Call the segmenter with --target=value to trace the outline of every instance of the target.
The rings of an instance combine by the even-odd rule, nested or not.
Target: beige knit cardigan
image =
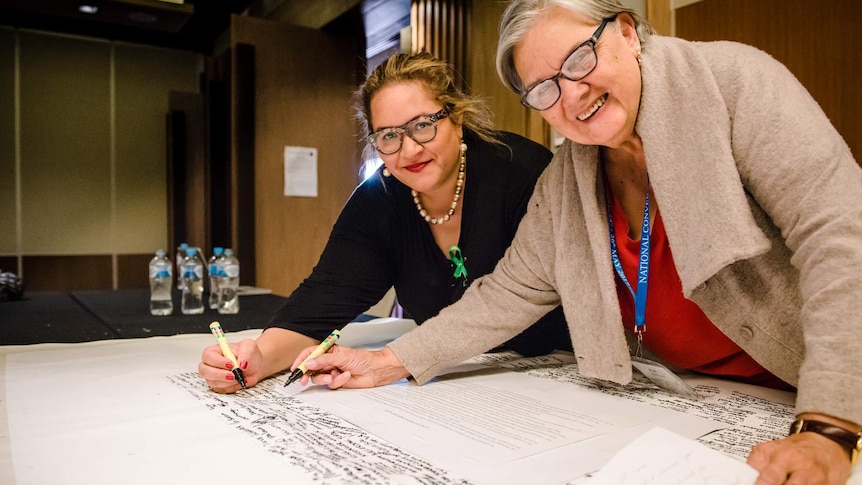
[[[648,170],[685,296],[696,302],[718,328],[772,373],[798,387],[797,412],[820,412],[862,423],[862,207],[862,173],[847,146],[810,95],[782,65],[761,51],[731,42],[695,43],[654,35],[645,46],[642,61],[642,98],[636,129],[643,142]],[[446,368],[502,343],[561,302],[568,321],[580,374],[625,384],[631,380],[630,351],[622,325],[610,257],[603,188],[597,175],[598,148],[565,142],[541,178],[512,245],[493,273],[475,281],[461,300],[389,346],[420,384]]]

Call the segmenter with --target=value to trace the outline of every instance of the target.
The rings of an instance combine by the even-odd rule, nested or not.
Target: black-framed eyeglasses
[[[403,137],[405,134],[419,144],[430,142],[436,137],[437,131],[437,122],[442,119],[446,118],[449,114],[449,110],[445,107],[436,113],[419,115],[405,124],[399,127],[388,127],[382,128],[372,133],[368,136],[368,140],[381,154],[388,155],[398,152],[402,148]]]
[[[524,106],[540,111],[548,110],[559,100],[561,93],[559,82],[560,77],[573,81],[580,81],[591,73],[596,68],[598,59],[595,47],[598,40],[607,24],[615,20],[616,16],[604,19],[590,38],[573,49],[563,63],[560,71],[554,76],[538,82],[527,88],[522,95],[521,102]]]

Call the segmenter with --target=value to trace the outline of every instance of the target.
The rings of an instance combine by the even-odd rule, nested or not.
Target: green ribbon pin
[[[451,260],[455,266],[454,273],[454,277],[457,278],[463,277],[466,279],[467,275],[467,271],[464,263],[464,259],[458,246],[453,246],[449,248],[449,255]]]

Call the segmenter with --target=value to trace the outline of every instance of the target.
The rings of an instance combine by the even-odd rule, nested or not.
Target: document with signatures
[[[387,386],[372,389],[331,391],[326,388],[312,387],[299,392],[289,391],[302,401],[338,416],[409,452],[435,463],[446,463],[447,469],[477,484],[562,483],[600,468],[615,451],[651,427],[661,426],[693,439],[712,432],[724,425],[706,418],[617,397],[595,389],[532,376],[523,370],[559,369],[572,355],[563,354],[536,359],[519,359],[515,353],[475,359],[455,372],[437,378],[421,386],[406,380]]]
[[[713,454],[742,464],[752,444],[784,435],[793,417],[794,394],[702,377],[684,377],[700,398],[693,400],[670,394],[641,377],[625,387],[580,376],[571,352],[524,359],[513,353],[483,354],[422,386],[406,381],[376,389],[352,391],[310,387],[282,387],[285,375],[267,379],[248,390],[227,396],[210,391],[196,371],[202,348],[213,344],[210,334],[84,343],[0,347],[0,480],[5,484],[58,483],[91,485],[125,483],[282,482],[296,484],[407,484],[502,485],[532,483],[581,485],[591,475],[628,471],[611,467],[614,455],[634,442],[658,449],[650,429],[661,428]],[[410,321],[380,320],[341,340],[373,347],[411,328]],[[259,329],[229,334],[231,341],[257,337]],[[855,475],[849,483],[858,485],[862,479]]]

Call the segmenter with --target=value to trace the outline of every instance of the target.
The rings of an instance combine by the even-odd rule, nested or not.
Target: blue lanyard
[[[607,195],[606,200],[609,229],[611,259],[615,270],[634,298],[635,302],[635,332],[641,341],[642,333],[646,331],[645,316],[650,258],[650,237],[649,190],[648,185],[646,194],[640,244],[639,261],[637,276],[637,292],[635,292],[625,275],[619,256],[615,235],[610,197],[612,197],[610,189],[606,188]]]

